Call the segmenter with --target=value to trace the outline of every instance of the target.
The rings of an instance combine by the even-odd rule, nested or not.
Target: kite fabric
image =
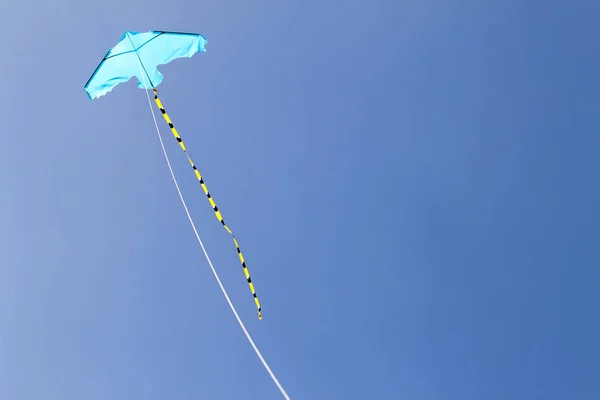
[[[201,34],[160,31],[153,31],[141,33],[126,31],[118,44],[109,51],[98,66],[86,84],[85,89],[90,100],[103,96],[119,84],[128,81],[134,76],[138,78],[138,88],[147,89],[145,79],[149,81],[154,92],[154,100],[177,141],[184,152],[217,218],[232,238],[248,284],[253,296],[258,312],[258,318],[262,320],[262,310],[237,239],[230,228],[226,225],[220,211],[208,189],[204,180],[196,166],[190,157],[180,135],[177,131],[159,99],[156,87],[162,82],[163,76],[157,69],[158,65],[166,64],[175,59],[185,57],[191,58],[197,52],[206,51],[205,46],[208,42]]]
[[[85,89],[91,100],[106,94],[119,84],[128,81],[135,75],[138,79],[138,88],[144,89],[143,78],[140,74],[139,63],[143,65],[143,70],[153,89],[163,81],[163,75],[158,71],[157,66],[169,63],[175,59],[185,57],[191,58],[195,54],[201,51],[205,52],[207,41],[202,35],[194,33],[159,31],[153,31],[141,33],[126,31],[117,45],[108,51],[86,84]]]

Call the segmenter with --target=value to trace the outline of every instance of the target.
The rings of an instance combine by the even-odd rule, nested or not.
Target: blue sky
[[[0,398],[13,400],[136,399],[277,399],[282,398],[242,334],[213,277],[184,214],[161,153],[143,91],[130,82],[91,102],[82,87],[104,54],[126,31],[157,29],[200,32],[209,40],[206,53],[162,67],[161,97],[225,217],[239,239],[263,307],[265,319],[259,322],[230,238],[217,222],[183,155],[162,121],[160,125],[179,181],[201,235],[233,301],[261,351],[292,399],[597,399],[600,392],[598,294],[600,279],[600,193],[598,186],[600,59],[598,43],[600,4],[590,0],[565,4],[537,2],[329,1],[279,2],[206,1],[86,2],[71,0],[35,7],[21,1],[0,5],[5,52],[2,64],[0,174],[4,189],[0,216]]]

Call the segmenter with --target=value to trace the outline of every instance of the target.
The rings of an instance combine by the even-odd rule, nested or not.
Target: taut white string
[[[265,368],[285,399],[290,400],[290,398],[274,374],[252,339],[250,335],[238,314],[225,289],[202,242],[186,204],[175,176],[168,156],[162,139],[150,97],[148,93],[148,88],[146,84],[141,62],[138,57],[138,62],[140,65],[140,70],[146,94],[160,144],[172,178],[189,221],[192,227],[198,242],[202,249],[206,259],[233,313],[249,342]]]

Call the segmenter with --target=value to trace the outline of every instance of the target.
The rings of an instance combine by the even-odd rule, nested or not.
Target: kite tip
[[[258,315],[259,320],[262,320],[263,318],[262,314],[259,310]]]

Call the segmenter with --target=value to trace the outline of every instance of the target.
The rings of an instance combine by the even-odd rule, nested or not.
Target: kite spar
[[[171,131],[187,158],[219,221],[231,236],[235,245],[248,284],[254,298],[258,313],[258,318],[262,320],[261,307],[238,242],[233,232],[225,223],[221,213],[209,191],[203,178],[189,155],[180,135],[175,128],[160,99],[156,87],[163,81],[163,76],[156,67],[168,63],[175,59],[185,57],[190,58],[199,51],[206,51],[205,46],[208,42],[202,35],[195,33],[160,31],[153,31],[141,33],[126,31],[117,45],[108,51],[86,84],[85,89],[90,99],[94,99],[103,96],[119,84],[128,81],[134,76],[138,78],[138,88],[145,89],[148,96],[149,85],[153,90],[155,103],[163,116]],[[185,203],[165,149],[149,96],[148,100],[162,149],[177,190],[195,234],[216,279],[233,313],[257,355],[284,397],[289,400],[289,397],[271,370],[253,341],[230,300],[206,251]]]

